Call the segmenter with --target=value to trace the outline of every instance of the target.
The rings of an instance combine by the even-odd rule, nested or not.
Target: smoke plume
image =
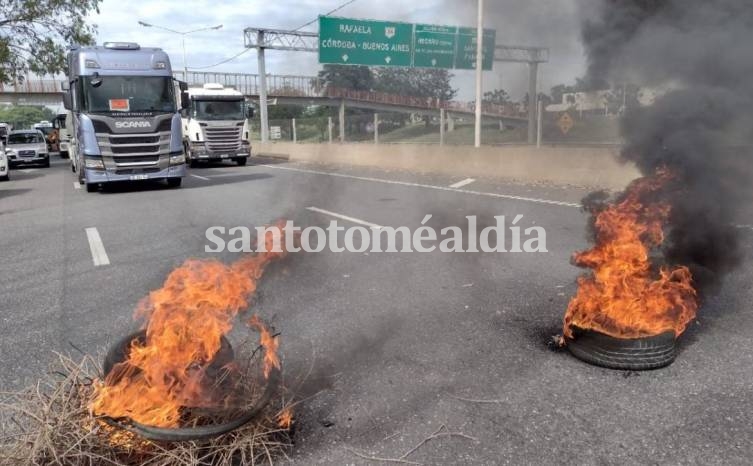
[[[657,168],[667,167],[676,177],[659,195],[672,206],[662,258],[663,263],[689,266],[700,293],[713,291],[726,273],[733,269],[739,259],[738,230],[734,225],[749,199],[753,182],[753,45],[753,6],[749,0],[581,0],[584,19],[582,38],[588,54],[589,64],[586,82],[595,89],[625,83],[638,84],[644,89],[673,89],[656,99],[653,105],[627,112],[622,121],[622,134],[626,142],[622,154],[624,159],[635,163],[644,175],[653,174]]]

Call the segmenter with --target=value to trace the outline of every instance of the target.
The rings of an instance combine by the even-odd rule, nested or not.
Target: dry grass
[[[50,464],[71,465],[142,465],[157,466],[237,464],[248,465],[272,463],[277,459],[285,458],[291,446],[290,429],[279,427],[277,418],[283,411],[292,407],[292,403],[281,396],[274,400],[257,419],[234,431],[207,441],[175,442],[155,442],[142,439],[133,434],[114,428],[91,416],[88,407],[92,394],[94,380],[100,377],[101,369],[98,361],[89,355],[78,361],[59,354],[52,372],[35,386],[21,392],[2,394],[0,400],[0,424],[3,428],[0,438],[0,465],[46,465]]]

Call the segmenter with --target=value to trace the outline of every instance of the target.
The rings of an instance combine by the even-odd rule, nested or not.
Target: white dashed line
[[[210,181],[210,178],[205,177],[193,174],[189,175],[191,176],[205,181]]]
[[[79,190],[81,189],[81,185],[78,181],[74,181],[73,183],[74,189]]]
[[[456,189],[470,184],[476,181],[475,179],[471,178],[467,178],[463,180],[453,184],[448,187],[455,189]]]
[[[28,169],[22,169],[18,170],[19,172],[26,173],[32,173],[38,170],[37,168],[32,168]]]
[[[93,227],[85,229],[91,252],[94,265],[96,266],[109,265],[110,262],[97,229]]]
[[[337,218],[361,225],[367,226],[374,229],[382,229],[383,226],[345,215],[329,211],[315,207],[307,207],[306,210],[319,213]]]
[[[559,201],[526,197],[496,193],[484,192],[462,189],[456,189],[448,187],[429,185],[425,184],[358,176],[329,172],[288,167],[261,164],[260,166],[272,169],[283,170],[310,174],[323,175],[356,180],[373,182],[411,187],[415,187],[457,193],[502,199],[515,200],[556,206],[580,208],[582,204]]]

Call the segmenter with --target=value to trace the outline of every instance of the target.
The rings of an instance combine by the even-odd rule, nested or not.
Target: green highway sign
[[[476,68],[477,40],[477,28],[458,28],[457,52],[454,67],[457,69],[463,69],[472,70]],[[487,71],[492,69],[496,39],[496,30],[484,29],[483,55],[482,68]]]
[[[377,66],[393,66],[475,70],[477,43],[477,29],[460,27],[382,21],[362,20],[324,16],[319,16],[319,63],[333,64]],[[494,58],[496,30],[484,29],[483,70],[491,70]]]
[[[379,21],[371,21],[321,16],[319,20],[319,63],[326,63],[352,65],[387,66],[412,66],[413,56],[413,25],[406,23]]]
[[[454,67],[457,39],[458,27],[453,27],[429,25],[415,24],[414,41],[414,67],[445,68],[450,69]]]

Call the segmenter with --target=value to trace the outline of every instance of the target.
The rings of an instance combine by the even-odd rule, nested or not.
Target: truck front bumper
[[[87,184],[98,184],[123,181],[151,180],[173,178],[181,178],[186,176],[186,164],[182,164],[169,166],[168,168],[156,172],[132,174],[118,174],[113,171],[96,170],[87,167],[84,172]]]

